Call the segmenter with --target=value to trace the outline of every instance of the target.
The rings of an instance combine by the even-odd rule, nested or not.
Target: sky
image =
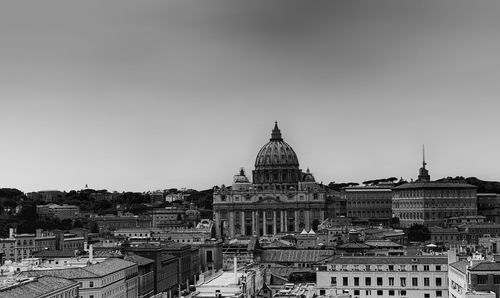
[[[203,189],[222,184],[229,185],[241,166],[250,176],[259,149],[269,140],[274,121],[278,121],[284,140],[295,149],[302,169],[310,168],[318,182],[355,182],[390,177],[416,178],[421,162],[421,146],[425,143],[428,168],[433,179],[451,176],[473,176],[486,180],[500,180],[500,54],[500,2],[495,0],[421,0],[362,0],[302,1],[294,0],[132,1],[128,0],[44,1],[13,0],[2,2],[0,16],[0,187],[15,187],[26,192],[51,189],[67,190],[89,188],[117,191],[143,191],[181,187]]]

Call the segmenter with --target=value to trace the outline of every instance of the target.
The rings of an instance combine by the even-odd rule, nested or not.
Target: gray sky
[[[293,0],[209,1],[172,0],[166,1],[91,0],[79,1],[32,1],[14,0],[3,3],[0,12],[0,133],[2,140],[0,155],[0,187],[16,187],[26,191],[46,189],[80,189],[84,187],[139,191],[175,187],[202,188],[231,183],[233,174],[243,165],[250,175],[258,149],[268,141],[275,119],[279,123],[284,139],[295,149],[303,169],[309,167],[318,181],[361,181],[392,176],[414,178],[421,163],[421,144],[425,142],[431,178],[460,175],[500,180],[500,100],[500,2],[495,0],[412,1],[396,0],[297,1]]]

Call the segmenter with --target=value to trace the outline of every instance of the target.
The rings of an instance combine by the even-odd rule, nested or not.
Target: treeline
[[[486,181],[479,179],[475,177],[470,177],[466,178],[462,176],[457,176],[455,177],[451,177],[443,178],[436,181],[443,181],[461,183],[465,183],[477,186],[477,192],[480,193],[493,193],[500,194],[500,182],[496,181]]]

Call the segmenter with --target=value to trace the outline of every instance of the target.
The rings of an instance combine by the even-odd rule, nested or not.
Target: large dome
[[[253,172],[253,183],[262,185],[263,190],[272,188],[271,185],[277,189],[287,190],[291,187],[296,188],[302,176],[302,172],[299,168],[299,162],[296,154],[290,145],[283,141],[280,131],[276,122],[273,130],[270,141],[263,146],[257,155],[255,163],[255,169]]]
[[[298,167],[299,165],[298,159],[296,154],[292,148],[288,143],[284,142],[281,136],[281,133],[276,122],[275,126],[272,132],[271,138],[269,142],[264,145],[260,150],[256,157],[255,164],[256,169],[263,167],[277,167],[281,166],[288,167]]]

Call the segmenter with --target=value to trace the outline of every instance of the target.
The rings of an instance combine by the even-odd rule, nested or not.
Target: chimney
[[[87,260],[91,263],[93,263],[93,246],[91,243],[89,246],[89,260]]]
[[[234,266],[233,264],[234,268],[234,274],[235,284],[238,284],[237,266],[237,258],[235,255],[233,260]]]

